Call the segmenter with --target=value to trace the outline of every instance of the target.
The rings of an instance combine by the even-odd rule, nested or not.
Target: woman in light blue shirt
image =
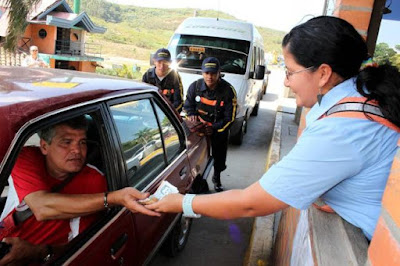
[[[388,65],[366,67],[360,70],[363,61],[369,59],[366,43],[350,23],[338,18],[322,16],[310,20],[292,29],[284,38],[282,44],[286,70],[285,86],[290,87],[296,95],[296,105],[311,108],[306,118],[306,127],[292,151],[278,163],[269,169],[259,181],[242,190],[232,190],[216,194],[199,196],[175,194],[147,207],[160,212],[183,212],[193,216],[199,214],[222,219],[266,215],[290,206],[300,209],[306,209],[317,199],[321,197],[333,210],[350,223],[362,229],[367,238],[371,239],[380,213],[382,196],[397,147],[400,129],[400,74],[396,68]]]

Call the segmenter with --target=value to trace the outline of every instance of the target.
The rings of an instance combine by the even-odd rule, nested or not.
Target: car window
[[[162,130],[162,134],[164,142],[166,148],[166,152],[168,163],[169,163],[178,156],[181,150],[181,144],[180,146],[179,136],[175,128],[168,117],[165,114],[157,105],[156,107],[156,111],[161,124]]]
[[[0,204],[1,208],[0,222],[10,217],[15,220],[16,218],[12,216],[14,209],[24,215],[18,216],[18,222],[23,226],[15,228],[21,238],[31,241],[30,237],[35,237],[36,243],[45,243],[53,241],[59,243],[65,243],[71,240],[87,229],[91,228],[97,222],[103,219],[105,213],[101,212],[77,218],[68,219],[67,225],[70,224],[70,232],[64,230],[64,221],[56,219],[49,219],[46,224],[44,222],[39,231],[36,227],[35,217],[31,214],[25,214],[27,206],[20,198],[40,190],[51,191],[68,194],[83,194],[100,193],[108,190],[108,184],[103,172],[98,169],[104,166],[104,161],[99,148],[99,128],[95,125],[94,120],[100,114],[93,113],[79,115],[80,128],[87,128],[86,134],[86,138],[83,138],[78,142],[87,149],[86,157],[82,156],[82,171],[77,172],[64,184],[52,176],[48,170],[46,156],[50,159],[49,150],[45,156],[40,146],[41,143],[38,132],[43,129],[62,121],[68,117],[65,115],[52,118],[51,122],[39,127],[35,125],[25,135],[21,134],[21,144],[14,147],[22,147],[17,151],[16,159],[8,176],[7,184],[1,194]],[[66,166],[63,154],[56,150],[53,145],[52,149],[51,162],[57,161],[55,169],[61,166],[63,170],[70,169]],[[47,136],[53,136],[59,131],[48,131]],[[72,140],[68,137],[64,137],[63,144]],[[95,165],[89,165],[91,158],[95,158]],[[68,124],[68,130],[75,130]],[[68,119],[77,119],[77,117],[70,117]],[[61,154],[57,157],[53,154]],[[57,143],[52,140],[51,143]],[[51,230],[48,228],[55,228]]]
[[[135,187],[140,190],[144,188],[166,167],[165,156],[162,143],[159,125],[151,103],[149,99],[137,100],[115,105],[110,107],[111,112],[119,136],[121,148],[126,165],[128,182],[129,186]]]

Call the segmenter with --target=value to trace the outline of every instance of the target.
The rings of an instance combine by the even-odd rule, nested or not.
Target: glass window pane
[[[249,51],[250,45],[249,41],[203,36],[177,35],[173,37],[177,40],[173,43],[176,43],[176,49],[172,49],[172,56],[175,57],[179,67],[186,68],[201,69],[202,60],[207,57],[217,57],[221,64],[221,71],[237,74],[244,74],[246,70],[247,59]]]
[[[134,101],[116,105],[111,107],[111,112],[117,128],[128,173],[128,181],[129,185],[137,188],[142,189],[152,181],[166,166],[164,158],[164,154],[161,139],[161,135],[153,109],[149,99]]]
[[[164,144],[165,144],[168,163],[169,163],[178,156],[181,151],[183,147],[181,147],[178,133],[169,119],[162,110],[158,107],[156,107],[157,114],[161,123],[162,130],[163,134]]]

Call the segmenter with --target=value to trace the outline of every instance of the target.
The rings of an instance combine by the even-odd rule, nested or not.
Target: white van
[[[237,144],[241,144],[247,127],[247,121],[251,115],[257,115],[260,101],[263,95],[262,91],[265,68],[264,58],[263,39],[253,24],[244,22],[213,18],[192,17],[184,20],[174,33],[169,43],[168,48],[171,53],[173,62],[181,75],[185,94],[191,83],[202,77],[201,68],[202,60],[210,56],[218,58],[221,64],[221,71],[224,79],[231,83],[235,89],[237,94],[237,110],[236,119],[230,130],[231,137],[231,141]]]

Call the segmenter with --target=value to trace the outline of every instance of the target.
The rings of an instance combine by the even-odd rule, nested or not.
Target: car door
[[[66,250],[65,254],[55,262],[60,263],[67,265],[141,265],[137,261],[136,250],[137,252],[137,240],[136,231],[132,217],[131,212],[125,208],[119,207],[113,207],[112,209],[105,211],[100,219],[86,231],[71,242]],[[119,167],[121,160],[118,154],[119,151],[114,149],[113,140],[114,133],[109,121],[105,104],[99,104],[93,112],[86,111],[85,114],[89,121],[88,138],[88,163],[103,171],[106,176],[109,190],[116,190],[124,186],[120,177],[123,170]],[[66,114],[59,114],[62,116]]]
[[[189,162],[187,157],[184,133],[175,115],[167,105],[156,96],[149,94],[120,100],[110,103],[110,114],[114,122],[119,141],[120,149],[125,162],[127,185],[143,191],[147,191],[153,194],[164,179],[177,187],[180,193],[184,193],[188,191],[193,178],[190,172]],[[163,214],[159,217],[152,217],[136,213],[132,215],[134,222],[138,244],[137,249],[138,260],[142,263],[148,260],[158,247],[173,225],[179,215],[173,214]],[[143,152],[138,164],[132,164],[133,158],[137,155],[137,151]]]
[[[63,264],[70,265],[136,265],[137,238],[131,213],[124,208],[114,207],[112,209],[97,213],[95,219],[91,221],[86,230],[80,233],[67,244],[57,246],[56,252],[51,262],[57,265]],[[81,106],[73,110],[65,110],[61,112],[50,113],[40,119],[34,119],[29,125],[19,132],[18,139],[12,149],[9,161],[1,174],[1,178],[8,178],[12,179],[11,173],[13,165],[21,150],[26,148],[33,149],[39,149],[40,144],[39,139],[38,132],[42,129],[54,124],[79,116],[84,116],[88,124],[87,138],[88,148],[88,164],[93,162],[93,166],[104,171],[104,177],[107,181],[108,190],[113,190],[118,189],[121,185],[120,177],[121,170],[117,167],[113,167],[117,164],[118,158],[115,150],[111,149],[112,136],[111,127],[107,127],[105,105],[100,103],[98,104],[93,104],[89,107]],[[8,185],[2,194],[10,201],[11,206],[14,198],[16,197],[15,188],[9,189]],[[30,230],[29,226],[23,229]],[[92,156],[96,152],[98,156]],[[8,212],[7,208],[2,210]],[[108,157],[108,161],[103,159]],[[61,247],[62,252],[58,251]]]

